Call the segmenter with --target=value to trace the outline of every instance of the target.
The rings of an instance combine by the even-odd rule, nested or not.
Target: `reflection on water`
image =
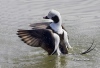
[[[80,63],[84,64],[87,63],[96,62],[92,59],[94,58],[89,55],[85,55],[73,54],[58,56],[54,55],[52,56],[48,56],[41,54],[42,55],[25,56],[18,58],[13,59],[13,63],[15,68],[33,68],[31,67],[36,68],[64,68],[69,67],[67,68],[71,67],[74,68],[72,67],[76,68],[80,66]],[[71,65],[72,64],[74,65]]]
[[[39,68],[60,68],[68,66],[67,65],[67,60],[66,56],[43,56],[39,58],[35,58],[33,59],[34,58],[29,57],[29,58],[24,58],[19,60],[17,59],[13,60],[16,62],[20,62],[18,63],[14,63],[16,64],[20,64],[20,65],[16,67],[20,68],[20,67],[23,68],[32,68],[30,67]],[[30,59],[30,58],[31,58],[31,61]],[[17,66],[13,66],[15,67]],[[65,61],[65,59],[66,59],[66,60]]]

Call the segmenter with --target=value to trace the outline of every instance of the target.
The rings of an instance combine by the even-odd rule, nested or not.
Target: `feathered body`
[[[31,29],[33,30],[18,30],[18,34],[17,32],[18,35],[22,40],[23,41],[27,44],[34,47],[40,47],[44,49],[44,50],[48,52],[48,55],[52,55],[55,54],[60,55],[61,53],[64,54],[68,54],[68,48],[71,48],[70,43],[69,45],[67,33],[63,26],[62,25],[62,21],[61,16],[59,12],[55,10],[51,10],[46,17],[43,18],[46,19],[50,19],[54,21],[52,22],[48,22],[50,23],[45,22],[41,23],[36,23],[29,25],[34,28]]]

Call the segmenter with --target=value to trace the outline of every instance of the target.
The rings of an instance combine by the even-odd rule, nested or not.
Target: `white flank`
[[[60,53],[59,46],[60,38],[59,37],[56,33],[52,34],[54,35],[55,41],[55,48],[53,52],[52,53],[53,55],[56,50],[57,50],[57,54],[60,55],[61,51]]]

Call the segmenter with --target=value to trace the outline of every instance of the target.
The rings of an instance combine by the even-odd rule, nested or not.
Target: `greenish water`
[[[4,0],[0,0],[0,68],[99,68],[100,66],[100,44],[99,39],[100,41],[100,10],[99,5],[100,7],[100,1],[98,0],[62,0],[64,1],[52,0],[49,1],[45,0]],[[18,29],[31,29],[28,24],[44,21],[42,18],[52,9],[56,9],[57,10],[61,13],[63,21],[63,23],[68,32],[69,36],[69,41],[72,47],[73,47],[73,51],[70,50],[70,54],[66,55],[56,56],[57,55],[49,56],[48,56],[46,52],[42,49],[40,48],[36,48],[28,46],[21,41],[17,36],[16,33]],[[88,49],[93,41],[94,39],[94,45],[96,45],[96,48],[91,52],[85,55],[79,55],[79,53],[84,51]]]

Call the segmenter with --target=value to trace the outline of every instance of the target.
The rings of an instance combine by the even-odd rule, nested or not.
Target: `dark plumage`
[[[32,30],[18,30],[17,33],[18,31],[17,35],[22,39],[22,41],[28,45],[35,47],[40,47],[44,49],[44,50],[48,52],[48,56],[49,55],[57,54],[60,55],[60,53],[64,54],[68,54],[67,46],[67,44],[69,48],[70,46],[68,42],[69,41],[64,40],[67,38],[64,38],[66,36],[67,37],[67,33],[61,23],[62,23],[61,21],[61,17],[59,12],[55,10],[51,10],[48,15],[49,16],[43,17],[46,19],[50,19],[54,21],[52,22],[37,23],[35,23],[30,25],[32,28]]]

